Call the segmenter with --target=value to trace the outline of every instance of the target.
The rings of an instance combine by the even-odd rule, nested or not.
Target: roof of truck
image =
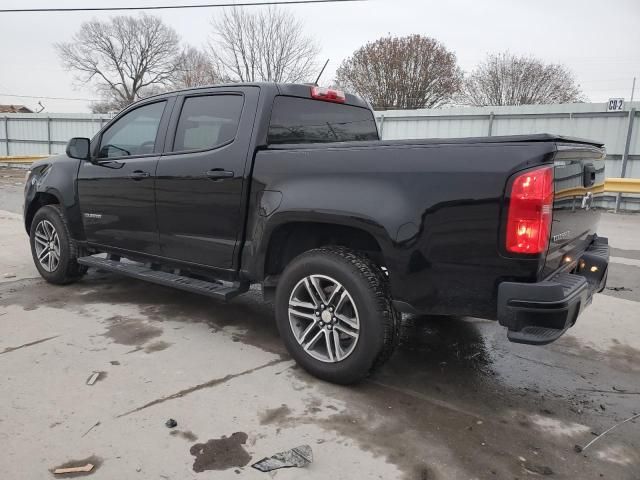
[[[272,89],[276,94],[290,96],[305,98],[311,98],[310,92],[311,87],[316,86],[312,84],[284,83],[268,82],[239,82],[235,83],[226,83],[206,85],[195,87],[184,88],[162,93],[145,98],[144,100],[151,98],[181,94],[200,91],[213,88],[238,87],[257,87],[265,89]],[[367,108],[371,108],[367,102],[358,96],[347,92],[345,104]]]

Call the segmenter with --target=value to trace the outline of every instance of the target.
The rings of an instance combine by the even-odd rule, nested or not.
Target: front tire
[[[354,251],[339,247],[325,247],[306,252],[295,258],[286,268],[278,284],[276,295],[276,320],[280,334],[290,354],[308,372],[321,379],[340,384],[351,384],[363,379],[387,360],[395,348],[398,336],[399,316],[391,306],[385,274],[366,257]]]
[[[47,282],[55,284],[68,284],[78,280],[86,273],[87,267],[77,263],[78,253],[78,248],[76,243],[71,237],[66,220],[59,205],[46,205],[38,210],[34,216],[30,231],[30,241],[32,254],[35,265],[41,275]]]

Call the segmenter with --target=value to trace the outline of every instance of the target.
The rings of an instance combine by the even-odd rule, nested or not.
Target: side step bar
[[[206,295],[220,300],[227,301],[245,292],[249,289],[249,285],[245,283],[236,282],[232,284],[226,284],[216,281],[205,281],[157,270],[154,270],[145,265],[133,263],[125,263],[115,260],[90,256],[77,258],[78,263],[84,265],[118,273],[123,275],[150,282],[183,290],[194,293]]]

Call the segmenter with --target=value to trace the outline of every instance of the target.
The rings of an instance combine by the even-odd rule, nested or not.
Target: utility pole
[[[626,170],[631,138],[635,114],[635,109],[631,106],[634,99],[635,88],[636,82],[636,77],[633,77],[632,87],[629,105],[628,127],[626,140],[624,152],[622,156],[622,160],[621,173],[620,177],[624,178],[626,174]],[[616,197],[615,208],[614,210],[617,214],[620,207],[622,197],[622,193],[617,193]]]
[[[633,79],[631,95],[629,105],[628,128],[624,152],[622,158],[621,176],[623,179],[626,175],[627,162],[629,153],[630,144],[635,114],[635,109],[631,107],[634,97],[636,81],[636,76]],[[622,193],[618,193],[616,197],[615,210],[613,210],[617,213],[620,207],[621,202],[622,198]]]

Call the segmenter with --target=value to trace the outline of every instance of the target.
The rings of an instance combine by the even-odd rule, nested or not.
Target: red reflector
[[[538,254],[546,251],[549,240],[552,216],[554,188],[553,167],[547,166],[520,174],[514,179],[511,188],[508,212],[506,238],[506,251],[514,253]]]
[[[311,88],[311,97],[315,99],[338,103],[344,103],[346,99],[344,91],[339,90],[331,89],[323,87],[313,86]]]

